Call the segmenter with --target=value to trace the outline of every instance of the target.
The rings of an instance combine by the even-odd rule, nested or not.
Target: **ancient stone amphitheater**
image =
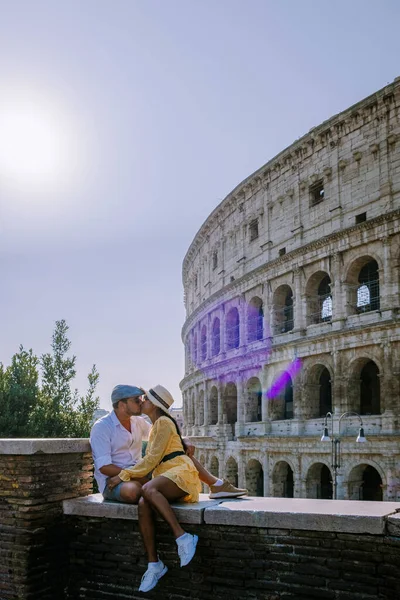
[[[199,458],[212,472],[248,488],[252,495],[321,498],[332,498],[336,489],[338,499],[400,500],[400,329],[399,324],[400,234],[400,77],[393,83],[313,129],[241,183],[213,211],[196,235],[183,261],[186,319],[181,335],[185,345],[185,375],[182,384],[185,433],[194,439]],[[340,443],[321,442],[325,421],[331,439],[340,439]],[[367,443],[355,442],[362,421]],[[331,455],[340,449],[340,457]]]

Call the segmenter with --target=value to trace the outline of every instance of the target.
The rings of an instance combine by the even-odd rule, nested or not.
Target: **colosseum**
[[[381,500],[400,500],[400,329],[399,325],[400,235],[400,77],[393,83],[316,127],[243,181],[217,206],[198,231],[183,261],[186,318],[181,335],[185,346],[185,375],[181,383],[185,434],[193,438],[200,460],[213,473],[249,490],[250,495],[288,497]]]

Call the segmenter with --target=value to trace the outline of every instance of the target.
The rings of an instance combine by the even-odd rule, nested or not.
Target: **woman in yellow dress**
[[[144,392],[142,410],[151,420],[153,424],[150,434],[145,456],[133,466],[123,470],[116,476],[109,479],[107,484],[110,489],[124,481],[145,476],[152,471],[152,480],[142,486],[142,496],[138,503],[139,526],[148,559],[148,568],[143,575],[139,591],[146,592],[154,588],[168,569],[158,557],[155,536],[155,518],[157,513],[165,520],[170,527],[176,539],[181,567],[186,566],[192,559],[195,553],[198,537],[183,531],[169,503],[176,501],[197,502],[201,488],[198,472],[192,461],[186,454],[178,426],[168,411],[174,401],[172,395],[162,385],[158,385]]]

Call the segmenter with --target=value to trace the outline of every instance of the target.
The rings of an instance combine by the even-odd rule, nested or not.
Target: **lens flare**
[[[269,389],[266,393],[268,399],[272,399],[278,396],[282,390],[286,388],[290,381],[294,378],[301,368],[301,360],[297,357],[282,374],[277,378]]]

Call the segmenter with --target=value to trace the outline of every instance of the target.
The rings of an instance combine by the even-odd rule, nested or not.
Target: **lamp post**
[[[360,422],[360,426],[358,435],[356,439],[356,443],[363,443],[367,441],[365,437],[362,419],[358,412],[348,411],[339,416],[338,435],[334,436],[334,422],[333,415],[330,411],[325,415],[324,430],[321,440],[323,442],[331,442],[331,464],[334,473],[333,490],[333,498],[337,500],[337,479],[338,471],[341,465],[341,452],[340,448],[341,444],[340,433],[340,426],[343,418],[351,416],[357,416]],[[331,436],[329,435],[328,424],[328,417],[330,417],[332,426]]]

